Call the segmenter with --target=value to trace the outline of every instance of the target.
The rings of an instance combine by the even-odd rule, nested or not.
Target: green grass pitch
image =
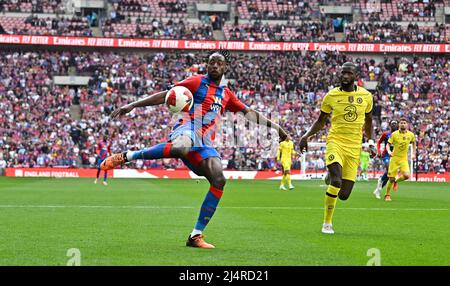
[[[368,249],[379,249],[381,265],[450,265],[450,188],[448,183],[401,183],[397,192],[393,193],[392,202],[375,199],[372,194],[376,182],[357,182],[349,201],[338,201],[334,217],[335,235],[326,235],[321,233],[325,187],[322,181],[293,181],[297,188],[292,191],[278,191],[279,181],[265,181],[229,180],[219,207],[205,232],[206,240],[216,246],[214,250],[194,249],[183,246],[194,225],[208,185],[206,180],[147,179],[109,179],[109,186],[94,185],[92,179],[20,178],[0,177],[0,265],[66,265],[70,258],[67,251],[72,248],[79,248],[81,265],[275,265],[366,265],[369,260]]]

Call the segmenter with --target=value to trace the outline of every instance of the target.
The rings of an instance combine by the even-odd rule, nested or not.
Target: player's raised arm
[[[326,123],[329,115],[330,114],[323,111],[322,110],[318,118],[307,132],[302,137],[300,141],[300,153],[307,149],[307,142],[308,138],[314,135],[321,130],[322,130]]]
[[[121,115],[127,114],[137,107],[142,107],[156,105],[162,104],[165,102],[165,98],[166,94],[169,91],[165,90],[167,91],[162,91],[151,95],[139,100],[133,102],[114,110],[110,115],[113,119]]]
[[[244,108],[243,112],[248,121],[254,122],[260,125],[266,126],[270,128],[275,129],[279,134],[280,142],[285,140],[288,136],[286,131],[277,124],[267,118],[259,112],[251,108],[248,107]]]

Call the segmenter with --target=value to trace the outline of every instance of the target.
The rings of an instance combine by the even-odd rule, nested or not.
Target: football
[[[189,89],[185,87],[181,86],[175,86],[168,91],[165,98],[165,103],[171,113],[188,112],[192,106],[193,104],[193,96]]]

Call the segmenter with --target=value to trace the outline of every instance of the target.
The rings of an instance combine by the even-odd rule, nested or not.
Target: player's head
[[[347,62],[343,64],[341,68],[341,75],[340,82],[342,87],[347,88],[345,87],[350,87],[354,82],[356,79],[356,65],[351,62]]]
[[[230,53],[226,50],[222,50],[213,53],[209,56],[208,60],[207,71],[209,77],[213,80],[221,80],[223,76],[227,69],[227,63],[229,60]]]
[[[391,120],[390,125],[391,131],[393,132],[397,130],[398,130],[399,124],[400,123],[396,120]]]
[[[403,131],[407,130],[408,126],[408,120],[404,117],[402,117],[399,121],[399,127],[401,131]]]

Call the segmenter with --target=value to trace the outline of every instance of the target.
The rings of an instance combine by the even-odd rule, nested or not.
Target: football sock
[[[286,177],[288,184],[290,187],[292,185],[291,180],[291,175],[289,174],[287,174]]]
[[[196,236],[194,235],[202,234],[202,231],[194,228],[190,236],[191,237]]]
[[[98,167],[97,172],[96,178],[98,179],[101,171],[100,167],[99,169]]]
[[[212,186],[210,186],[210,188],[202,204],[197,222],[194,228],[194,229],[199,231],[203,231],[213,216],[215,212],[216,208],[220,201],[220,199],[223,193],[223,190],[218,189]]]
[[[124,157],[126,161],[130,161],[140,159],[148,160],[151,159],[170,158],[170,152],[172,145],[172,143],[163,143],[138,151],[130,151],[126,152],[126,156]]]
[[[397,183],[401,182],[407,179],[402,175],[403,176],[401,176],[398,178],[396,180]]]
[[[107,171],[104,171],[104,181],[108,180],[107,179],[108,174]]]
[[[390,193],[392,185],[391,181],[389,180],[387,184],[387,188],[386,195],[390,195]]]
[[[337,199],[337,196],[339,192],[340,188],[335,187],[331,185],[329,185],[325,196],[325,206],[324,219],[324,223],[331,224],[334,211]]]
[[[386,171],[381,178],[382,180],[382,184],[381,188],[382,188],[387,184],[388,180],[388,175]]]
[[[284,173],[281,180],[281,182],[280,186],[284,186],[285,184],[285,180],[286,176]]]

